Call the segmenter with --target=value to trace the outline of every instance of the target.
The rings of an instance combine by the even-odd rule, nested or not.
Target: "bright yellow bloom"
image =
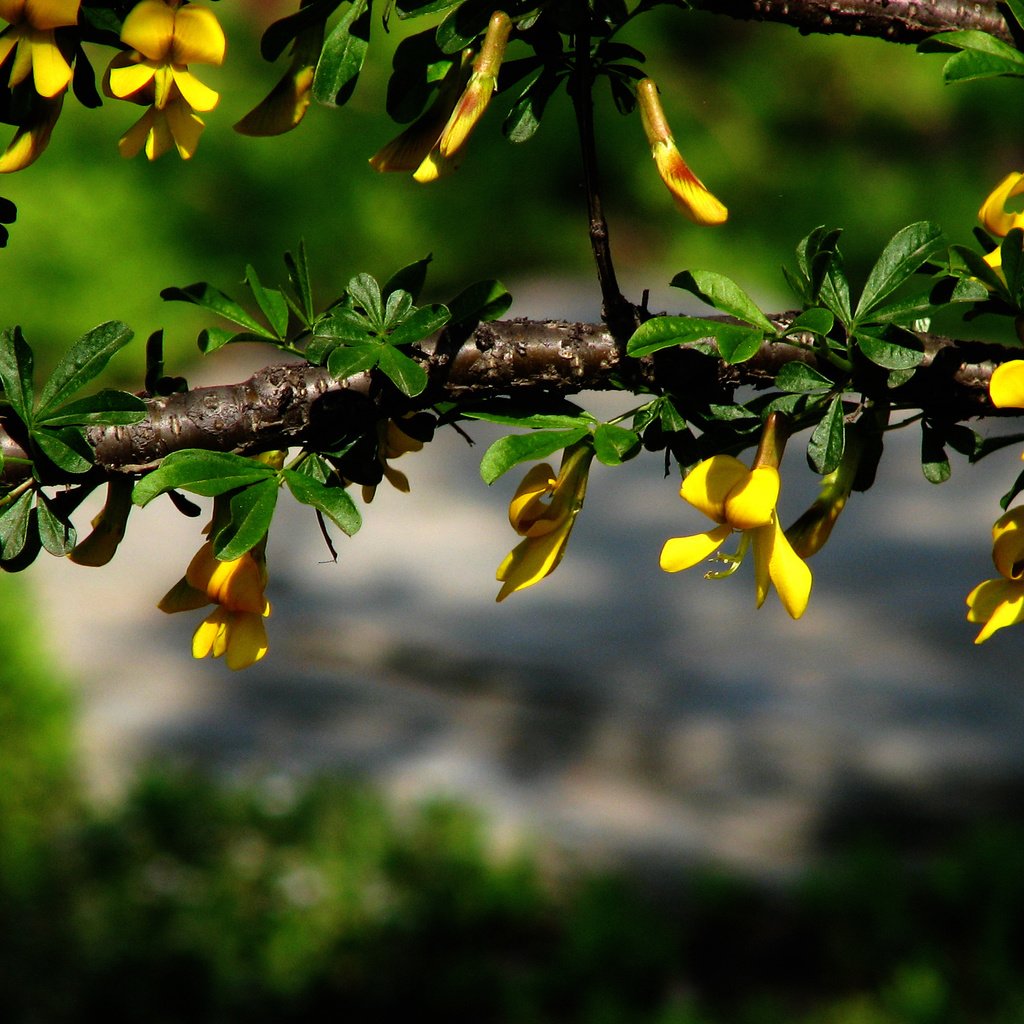
[[[978,212],[978,218],[989,233],[998,238],[1004,238],[1013,228],[1024,228],[1024,213],[1007,211],[1006,206],[1010,199],[1024,193],[1024,173],[1012,172],[1001,181],[985,200]],[[994,269],[1001,272],[1001,247],[998,246],[984,257],[986,263]]]
[[[76,25],[81,0],[0,0],[0,16],[11,25],[0,36],[0,64],[6,63],[13,50],[14,54],[9,79],[11,89],[32,75],[35,91],[42,97],[53,98],[66,89],[72,78],[72,68],[56,41],[55,30]]]
[[[213,11],[196,5],[179,6],[175,0],[142,0],[130,12],[122,25],[121,40],[134,49],[114,58],[107,70],[105,89],[111,96],[151,107],[119,141],[120,152],[126,157],[133,157],[144,148],[149,159],[153,161],[174,146],[184,160],[194,155],[204,123],[194,112],[214,110],[220,95],[199,81],[188,69],[189,63],[222,64],[227,41]]]
[[[792,548],[779,523],[776,507],[780,486],[778,469],[763,464],[750,470],[731,455],[717,455],[698,464],[685,478],[680,490],[680,497],[719,524],[705,533],[668,540],[662,550],[660,564],[663,571],[674,572],[690,568],[712,555],[735,531],[742,534],[740,558],[752,541],[754,554],[757,606],[764,604],[770,585],[774,585],[787,612],[796,620],[803,614],[808,604],[812,581],[810,570]],[[720,556],[723,560],[732,561],[734,556]]]
[[[509,507],[509,520],[514,530],[526,538],[507,555],[497,570],[496,577],[503,585],[496,599],[500,602],[512,593],[535,584],[555,570],[563,556],[571,530],[584,502],[590,464],[595,453],[589,444],[581,444],[565,450],[557,479],[548,463],[537,465],[528,472],[515,493]]]
[[[715,226],[726,222],[728,215],[727,209],[689,168],[676,146],[661,105],[656,84],[648,77],[637,84],[637,96],[643,127],[660,176],[672,195],[677,207],[697,225]]]
[[[993,561],[1002,578],[985,580],[974,588],[967,597],[968,612],[967,617],[969,622],[984,624],[974,642],[979,645],[999,629],[1024,621],[1024,507],[1019,507],[1004,514],[993,526]]]
[[[270,615],[271,607],[264,594],[267,577],[265,559],[263,555],[264,542],[235,560],[221,561],[214,556],[211,542],[206,542],[193,558],[183,578],[164,597],[157,607],[168,613],[195,609],[210,603],[218,605],[200,625],[194,634],[192,652],[195,658],[224,656],[229,669],[247,668],[265,656],[268,644],[263,618]]]
[[[990,399],[996,408],[1024,408],[1024,360],[1017,359],[1005,362],[995,368],[990,379],[989,388]]]

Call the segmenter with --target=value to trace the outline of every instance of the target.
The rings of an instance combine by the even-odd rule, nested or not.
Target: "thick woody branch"
[[[840,34],[877,37],[895,42],[916,43],[936,32],[963,29],[975,29],[988,32],[1008,42],[1012,41],[1010,30],[997,4],[991,0],[980,0],[976,3],[966,3],[955,0],[816,0],[690,0],[696,8],[745,20],[772,21],[792,25],[804,33]]]
[[[665,391],[729,402],[738,387],[767,388],[783,365],[793,361],[815,362],[814,353],[798,344],[767,342],[751,360],[732,366],[685,347],[666,350],[641,361],[625,356],[624,348],[603,325],[549,321],[510,320],[480,325],[470,337],[459,342],[443,333],[420,346],[431,383],[413,404],[424,408],[442,401],[479,401],[502,395],[572,394],[585,390]],[[90,429],[87,434],[101,471],[139,473],[152,468],[168,453],[189,447],[252,454],[268,449],[317,444],[337,433],[338,424],[353,404],[386,398],[388,393],[366,374],[335,383],[323,368],[295,363],[269,366],[242,383],[210,387],[148,400],[150,415],[136,425]],[[907,385],[885,392],[896,407],[923,409],[931,416],[957,420],[993,414],[986,387],[994,365],[1015,351],[1000,346],[922,335],[925,361]],[[25,455],[0,424],[0,451],[7,457]],[[8,481],[19,473],[18,463],[7,462]],[[884,390],[884,371],[879,371],[878,387]],[[793,319],[785,315],[775,319],[780,325]]]

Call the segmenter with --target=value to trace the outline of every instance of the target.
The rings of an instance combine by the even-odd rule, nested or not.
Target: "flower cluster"
[[[413,178],[422,183],[432,182],[456,169],[470,135],[483,115],[497,86],[497,78],[512,27],[509,17],[500,10],[491,15],[480,52],[466,77],[472,55],[467,49],[450,67],[442,81],[437,98],[424,114],[374,155],[369,162],[378,171],[413,171]]]
[[[207,8],[191,4],[180,6],[178,0],[140,0],[124,20],[120,39],[132,49],[115,57],[109,65],[104,85],[107,95],[149,107],[147,111],[118,141],[122,156],[132,157],[144,149],[148,158],[153,161],[174,147],[184,160],[194,155],[204,123],[195,111],[209,112],[218,104],[219,94],[198,80],[189,70],[188,65],[196,63],[218,65],[223,62],[226,46],[225,36],[214,13]]]
[[[223,561],[215,557],[211,542],[207,541],[194,556],[184,576],[160,601],[158,607],[168,613],[197,609],[211,603],[217,606],[201,623],[193,636],[192,653],[195,658],[224,656],[229,669],[243,669],[262,659],[269,647],[263,619],[270,615],[271,607],[264,594],[267,578],[264,539],[260,545],[236,559]]]

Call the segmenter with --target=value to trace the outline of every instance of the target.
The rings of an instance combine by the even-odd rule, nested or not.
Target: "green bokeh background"
[[[48,668],[21,579],[0,579],[4,632],[0,683],[0,1020],[71,1022],[99,1012],[114,1020],[319,1020],[344,1010],[361,1022],[385,1012],[437,1011],[455,1020],[782,1024],[1017,1024],[1024,1016],[1020,828],[1006,822],[945,838],[929,851],[904,850],[884,836],[857,836],[811,876],[767,891],[744,880],[703,873],[673,881],[673,899],[641,897],[628,883],[587,876],[570,884],[531,858],[497,858],[480,823],[459,809],[432,807],[412,820],[397,816],[372,794],[333,782],[288,794],[236,788],[154,769],[121,804],[96,809],[77,783],[74,716],[66,686]],[[106,318],[126,319],[140,336],[165,326],[170,372],[187,372],[202,319],[188,306],[161,303],[159,289],[205,279],[238,296],[246,262],[269,283],[284,271],[280,255],[304,238],[320,298],[328,301],[359,271],[381,276],[432,251],[431,297],[444,298],[478,277],[499,277],[514,294],[538,281],[565,282],[566,303],[532,313],[597,315],[575,137],[565,97],[557,98],[532,142],[512,147],[499,137],[502,96],[475,135],[460,173],[431,187],[371,171],[366,159],[398,129],[381,120],[391,50],[409,27],[392,18],[390,36],[375,22],[369,66],[344,110],[314,109],[290,137],[249,140],[229,130],[281,74],[258,60],[258,30],[290,4],[217,4],[229,35],[229,59],[223,68],[198,70],[223,95],[194,160],[121,161],[114,144],[140,110],[111,101],[91,112],[69,101],[47,154],[31,169],[0,182],[20,213],[0,262],[4,324],[21,323],[44,368],[80,333]],[[666,282],[681,269],[707,268],[731,275],[770,309],[787,305],[780,269],[800,237],[820,223],[842,227],[851,277],[863,276],[885,241],[907,222],[932,219],[966,243],[982,198],[1007,171],[1020,169],[1024,86],[1007,80],[944,88],[939,57],[876,41],[800,35],[785,27],[661,9],[624,36],[646,52],[682,153],[732,213],[723,229],[696,229],[677,214],[655,172],[636,116],[620,118],[602,91],[597,107],[606,206],[620,278],[633,300],[649,286],[654,308],[676,308]],[[129,386],[141,386],[141,340],[117,358],[113,373]]]

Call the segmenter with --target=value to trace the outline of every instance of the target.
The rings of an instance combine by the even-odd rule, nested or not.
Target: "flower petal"
[[[197,148],[199,139],[205,126],[204,122],[183,102],[171,102],[164,112],[167,125],[179,155],[183,159],[190,159],[194,154]]]
[[[767,466],[762,466],[754,469],[730,491],[724,506],[725,519],[734,529],[745,530],[766,525],[771,521],[780,490],[780,477],[777,469]]]
[[[225,662],[231,670],[239,670],[250,666],[263,658],[269,648],[266,631],[261,615],[247,612],[237,612],[232,614],[226,630]]]
[[[116,98],[124,99],[142,90],[152,82],[157,68],[152,61],[143,61],[123,64],[119,66],[110,65],[106,81],[109,90],[109,94]]]
[[[989,393],[992,403],[998,408],[1024,408],[1024,359],[1014,359],[1001,364],[994,369],[989,384]]]
[[[716,455],[698,464],[683,480],[679,496],[710,518],[719,523],[726,522],[725,503],[731,492],[742,484],[752,472],[737,459],[728,455]]]
[[[217,646],[218,640],[224,629],[227,617],[230,613],[219,607],[211,612],[200,624],[193,636],[192,649],[193,657],[197,659],[205,658],[211,654],[218,657]]]
[[[984,622],[985,624],[975,639],[974,644],[981,644],[999,629],[1024,621],[1024,582],[1000,579],[984,581],[973,589],[966,599],[969,607],[967,618],[969,622]]]
[[[529,470],[519,485],[509,505],[509,521],[514,530],[523,535],[535,535],[534,526],[540,526],[540,533],[547,533],[554,527],[543,522],[551,507],[544,499],[552,494],[557,483],[552,467],[545,462],[534,466]]]
[[[993,560],[997,569],[1005,578],[1015,580],[1024,575],[1024,506],[1009,510],[993,525]]]
[[[660,567],[667,572],[676,572],[690,568],[709,557],[726,539],[732,532],[732,528],[726,523],[704,533],[690,536],[670,539],[664,544],[660,558]]]
[[[121,37],[122,41],[151,60],[165,62],[172,47],[174,35],[175,13],[163,0],[141,0],[130,11],[122,24]]]
[[[807,607],[812,586],[812,576],[808,567],[792,548],[776,517],[771,527],[763,527],[765,531],[771,530],[767,570],[768,575],[778,594],[781,602],[788,613],[794,619],[800,619]],[[755,554],[755,565],[759,564]],[[758,543],[755,537],[755,550]]]
[[[171,66],[171,75],[183,99],[192,109],[203,112],[213,110],[218,104],[220,97],[219,93],[204,84],[184,67]]]
[[[706,226],[715,226],[725,223],[728,218],[728,210],[707,188],[703,183],[689,168],[672,139],[652,143],[652,152],[659,175],[672,195],[678,209],[697,225]]]
[[[217,65],[223,64],[226,50],[226,40],[222,27],[211,9],[194,4],[177,9],[174,20],[172,58],[175,64],[199,63]]]
[[[54,41],[52,32],[46,33],[33,33],[31,44],[33,74],[35,90],[41,96],[52,98],[65,89],[70,82],[73,74],[71,67]]]
[[[999,237],[1004,237],[1015,227],[1024,226],[1024,214],[1008,212],[1005,208],[1009,199],[1024,192],[1024,174],[1014,172],[1007,175],[988,196],[979,210],[978,217],[981,222],[990,233]]]
[[[72,26],[76,24],[81,0],[28,0],[24,5],[25,20],[34,28],[40,30],[50,30],[60,27]]]
[[[497,570],[496,578],[504,584],[495,600],[499,602],[514,592],[532,586],[551,573],[562,559],[575,517],[569,517],[556,524],[558,528],[541,536],[527,537],[508,554]]]

